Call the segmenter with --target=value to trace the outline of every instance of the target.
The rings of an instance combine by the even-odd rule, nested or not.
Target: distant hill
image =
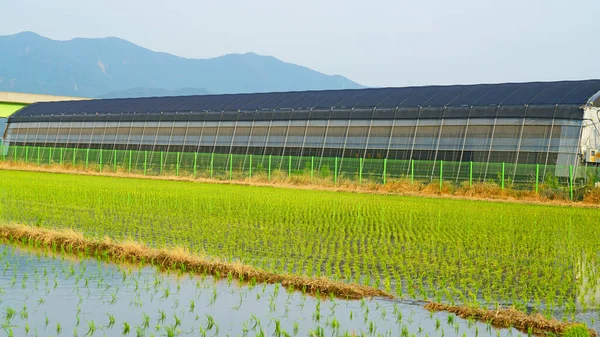
[[[227,55],[209,59],[188,59],[161,52],[155,52],[118,38],[99,38],[95,39],[77,38],[67,41],[55,41],[31,32],[25,32],[8,36],[0,36],[0,91],[11,91],[87,97],[113,97],[127,95],[149,94],[154,90],[158,93],[175,93],[193,88],[192,92],[231,93],[357,88],[363,87],[340,75],[326,75],[302,66],[284,62],[270,56],[263,56],[252,53]]]

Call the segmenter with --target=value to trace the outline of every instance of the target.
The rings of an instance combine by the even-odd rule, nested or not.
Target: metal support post
[[[179,176],[180,162],[180,152],[177,152],[176,155],[177,155],[176,162],[176,176]]]
[[[194,156],[193,169],[193,175],[195,179],[197,176],[197,157],[198,153],[196,152],[194,152]]]
[[[335,157],[334,172],[334,185],[338,186],[337,185],[338,168],[338,157]]]
[[[535,189],[536,195],[539,191],[539,164],[536,164],[536,168],[535,185]]]
[[[469,186],[472,187],[473,183],[473,163],[474,162],[470,161],[469,170]]]
[[[211,153],[210,164],[210,168],[209,166],[210,174],[209,172],[210,178],[213,178],[214,159],[214,153]]]
[[[569,174],[570,196],[570,200],[573,200],[574,196],[574,188],[573,183],[574,179],[573,170],[573,165],[570,165],[569,168]]]
[[[359,184],[362,184],[362,180],[363,166],[363,158],[361,158],[363,157],[359,158]]]
[[[268,180],[272,179],[271,178],[271,169],[272,155],[269,155],[268,160]]]
[[[143,174],[146,175],[147,173],[147,163],[148,155],[148,151],[146,151],[148,150],[144,151],[144,161]]]
[[[163,171],[163,151],[160,151],[160,160],[159,175],[162,175]]]
[[[252,176],[252,154],[250,154],[249,157],[249,178],[253,177]]]
[[[411,170],[411,184],[414,184],[414,159],[412,159],[410,160]]]
[[[386,182],[387,168],[387,158],[384,158],[383,167],[383,183],[385,186]]]
[[[502,170],[501,177],[502,181],[501,182],[501,189],[504,190],[505,184],[505,164],[506,163],[502,162]]]
[[[443,187],[443,160],[440,160],[440,191],[442,191]]]

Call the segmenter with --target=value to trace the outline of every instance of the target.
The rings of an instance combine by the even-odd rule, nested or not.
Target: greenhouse
[[[356,179],[384,179],[408,177],[422,179],[479,180],[498,179],[524,182],[549,176],[562,177],[577,176],[579,168],[596,166],[596,150],[600,145],[597,125],[600,102],[600,80],[439,86],[269,93],[94,100],[35,103],[20,110],[8,119],[3,155],[10,159],[41,163],[64,162],[73,165],[98,166],[118,170],[136,170],[193,174],[227,175],[282,171],[288,174],[331,175]]]

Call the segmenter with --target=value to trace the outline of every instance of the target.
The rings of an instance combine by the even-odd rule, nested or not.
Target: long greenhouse
[[[4,137],[3,157],[30,162],[46,163],[61,162],[73,165],[97,165],[116,170],[173,171],[197,174],[210,171],[210,175],[238,172],[255,172],[277,170],[291,174],[331,174],[337,177],[383,179],[417,176],[421,179],[482,180],[496,179],[500,175],[517,183],[531,180],[535,172],[542,179],[548,176],[567,177],[580,167],[593,167],[600,158],[599,132],[600,80],[544,82],[317,91],[94,100],[36,103],[23,108],[10,117]]]

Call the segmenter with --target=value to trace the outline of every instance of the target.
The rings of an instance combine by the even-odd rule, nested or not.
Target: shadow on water
[[[419,302],[378,299],[350,301],[334,299],[318,300],[298,292],[288,292],[279,285],[238,286],[234,281],[216,280],[210,277],[166,274],[149,267],[132,269],[91,259],[77,261],[20,250],[11,246],[0,245],[0,330],[15,336],[116,336],[124,334],[135,336],[287,336],[385,336],[522,336],[517,330],[496,330],[485,324],[464,320],[445,313],[428,313]]]

